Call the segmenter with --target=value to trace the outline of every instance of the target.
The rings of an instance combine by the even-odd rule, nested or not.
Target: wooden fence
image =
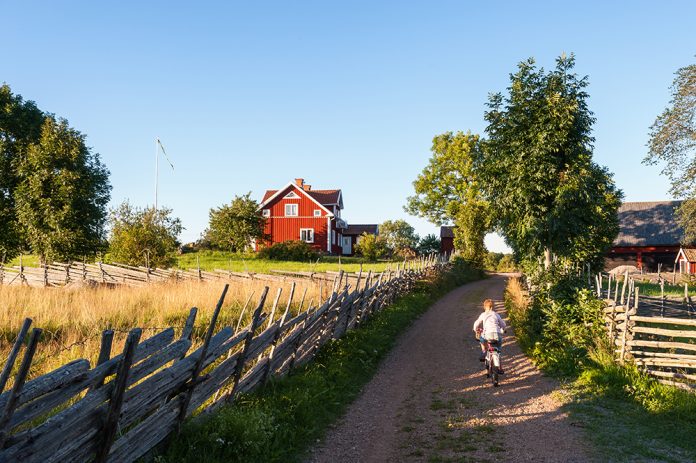
[[[9,285],[22,285],[36,287],[61,287],[73,285],[81,285],[94,286],[103,285],[116,286],[120,285],[135,286],[142,286],[154,283],[189,281],[209,281],[254,279],[272,281],[285,281],[297,278],[309,278],[317,280],[333,281],[339,272],[296,272],[272,270],[273,275],[247,272],[237,272],[219,269],[212,271],[204,271],[199,268],[190,270],[149,268],[115,263],[109,264],[99,262],[92,264],[77,262],[71,263],[55,263],[34,267],[0,265],[0,284]],[[424,257],[421,259],[398,264],[407,268],[414,268],[431,260],[431,258]],[[356,280],[358,273],[345,276]]]
[[[616,347],[617,360],[622,363],[630,361],[637,365],[660,382],[692,391],[696,391],[696,319],[693,319],[693,311],[689,309],[690,305],[677,307],[666,302],[664,298],[645,298],[640,296],[640,288],[627,274],[622,281],[615,280],[613,291],[610,283],[607,290],[602,285],[602,275],[596,275],[595,286],[598,296],[605,299],[607,306],[604,310],[607,329],[612,345]],[[687,292],[686,301],[691,304]],[[667,312],[672,316],[662,316]]]
[[[226,285],[211,318],[202,345],[191,352],[191,337],[197,310],[193,307],[178,338],[172,327],[141,341],[142,330],[136,328],[129,332],[123,351],[116,356],[111,355],[113,332],[104,331],[98,361],[93,366],[85,359],[76,360],[31,381],[26,381],[33,357],[38,347],[42,329],[35,328],[29,333],[31,320],[26,319],[0,376],[0,391],[4,390],[12,371],[16,371],[12,386],[0,395],[0,462],[59,462],[88,461],[131,462],[143,456],[177,430],[183,420],[195,413],[206,413],[234,400],[237,395],[251,390],[311,360],[322,345],[357,327],[400,295],[410,290],[416,281],[447,266],[444,260],[433,258],[375,276],[370,273],[359,277],[350,285],[342,272],[338,275],[330,297],[319,305],[294,316],[289,313],[294,284],[285,310],[278,307],[278,296],[267,314],[268,286],[263,292],[254,311],[250,325],[236,332],[229,325],[216,332],[216,324],[227,290]],[[20,364],[15,365],[27,335],[28,339]]]

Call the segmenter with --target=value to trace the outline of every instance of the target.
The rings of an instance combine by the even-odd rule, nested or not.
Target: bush
[[[258,253],[258,257],[263,259],[297,261],[303,261],[314,260],[319,257],[319,253],[309,244],[302,241],[297,240],[295,241],[287,241],[271,245],[271,246],[262,248]]]
[[[363,233],[355,247],[356,254],[360,255],[369,261],[373,262],[387,255],[389,251],[386,241],[382,236],[365,233]]]
[[[540,367],[551,374],[559,376],[576,376],[589,362],[589,353],[595,344],[595,340],[603,336],[602,302],[594,297],[590,290],[584,289],[578,279],[572,275],[546,275],[547,282],[541,281],[533,298],[527,299],[520,295],[521,289],[517,280],[508,285],[505,299],[511,322],[516,328],[516,334],[523,349],[532,356]]]

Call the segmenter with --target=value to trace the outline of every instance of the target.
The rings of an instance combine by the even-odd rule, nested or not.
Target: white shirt
[[[496,335],[501,336],[506,326],[506,324],[499,314],[491,310],[482,313],[475,322],[473,328],[475,331],[482,327],[484,336],[488,338],[490,334],[491,339]]]

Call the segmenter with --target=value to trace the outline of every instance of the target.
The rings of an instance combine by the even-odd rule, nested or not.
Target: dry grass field
[[[210,317],[223,289],[224,282],[207,282],[188,281],[179,283],[157,284],[144,287],[88,288],[71,289],[59,288],[36,288],[0,285],[0,359],[5,360],[25,317],[33,320],[32,327],[42,328],[44,332],[32,364],[31,378],[47,372],[75,359],[85,358],[94,363],[98,356],[102,331],[109,328],[115,331],[112,355],[121,351],[128,329],[142,327],[144,339],[167,327],[173,327],[180,333],[190,309],[195,306],[199,309],[194,332],[194,345],[201,340]],[[265,309],[269,312],[278,290],[282,288],[279,306],[284,310],[292,283],[247,280],[231,282],[217,326],[236,326],[245,303],[251,298],[250,307],[256,304],[265,285],[271,287]],[[327,283],[321,286],[309,281],[298,281],[291,310],[298,311],[300,301],[306,289],[304,307],[311,303],[317,304],[322,289],[326,297],[329,290]],[[241,326],[247,324],[252,309],[245,310]]]

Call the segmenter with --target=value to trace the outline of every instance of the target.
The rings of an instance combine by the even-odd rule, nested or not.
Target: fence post
[[[211,318],[204,340],[203,344],[200,348],[201,353],[197,360],[191,375],[189,384],[183,399],[178,420],[177,429],[181,425],[186,417],[187,411],[194,389],[197,384],[199,376],[203,368],[203,365],[214,329],[227,292],[229,288],[229,284],[225,284],[222,292]]]
[[[14,412],[21,392],[25,383],[37,346],[42,330],[38,328],[34,328],[23,358],[21,365],[15,378],[15,382],[7,400],[2,414],[0,417],[0,448],[2,448],[9,434],[9,426],[11,418]]]
[[[258,326],[267,295],[269,291],[269,287],[266,286],[262,292],[259,302],[254,312],[248,333],[245,338],[244,345],[236,364],[233,379],[233,386],[223,400],[227,401],[233,399],[242,375],[248,352],[256,330]]]
[[[280,320],[277,331],[274,335],[270,351],[268,357],[268,361],[263,374],[262,384],[266,384],[271,373],[271,367],[273,359],[276,346],[280,338],[281,330],[285,322],[290,311],[291,305],[295,290],[296,284],[294,281],[291,286],[290,292],[287,303],[286,308]]]
[[[0,393],[3,391],[8,380],[22,344],[27,334],[32,322],[32,318],[26,318],[18,334],[14,344],[10,352],[4,367],[0,376]]]
[[[612,301],[610,316],[610,320],[609,335],[611,346],[612,351],[614,351],[616,346],[615,347],[614,331],[615,327],[616,307],[616,302]]]
[[[109,359],[111,353],[114,331],[109,329],[102,331],[102,336],[101,341],[100,350],[98,358],[96,365],[100,365]],[[104,379],[103,376],[99,381],[90,387],[90,391],[100,388],[103,385]]]
[[[113,393],[109,402],[109,406],[101,433],[103,439],[97,450],[95,457],[95,462],[100,463],[107,461],[110,450],[115,438],[117,430],[119,417],[127,384],[128,374],[134,358],[135,350],[141,335],[141,329],[137,328],[130,331],[124,347],[123,357],[119,365],[115,380],[115,387]]]

